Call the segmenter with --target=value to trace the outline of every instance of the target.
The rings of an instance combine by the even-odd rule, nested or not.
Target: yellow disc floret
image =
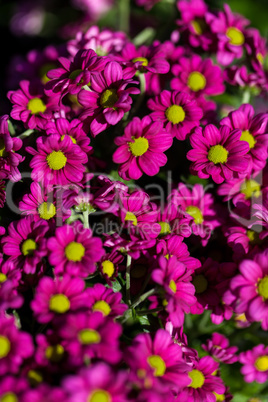
[[[171,228],[168,222],[161,221],[157,223],[160,225],[161,229],[159,235],[162,236],[166,235],[171,233]]]
[[[169,107],[168,107],[165,112],[165,115],[168,120],[169,121],[174,124],[177,124],[184,121],[185,117],[185,112],[183,108],[181,106],[177,105],[173,105]]]
[[[108,260],[106,260],[102,262],[102,272],[108,276],[110,278],[114,274],[115,270],[114,264],[110,261]]]
[[[243,141],[247,142],[249,145],[250,149],[254,148],[254,147],[256,143],[256,141],[253,135],[247,130],[243,131],[242,132],[242,133],[240,137],[240,140]]]
[[[70,308],[70,302],[68,298],[65,294],[59,294],[61,293],[51,296],[49,303],[49,306],[50,310],[60,314],[66,313]]]
[[[9,354],[11,347],[11,346],[10,342],[8,338],[2,335],[0,335],[0,359],[4,358],[5,357]]]
[[[56,215],[56,208],[53,203],[51,203],[43,202],[38,208],[38,212],[40,217],[45,220],[48,220],[52,218]]]
[[[73,241],[68,244],[65,249],[65,254],[66,258],[70,261],[76,262],[81,261],[85,254],[85,247],[80,243]]]
[[[133,63],[140,62],[142,63],[142,66],[146,66],[144,67],[148,66],[148,59],[147,59],[144,57],[139,57],[132,59],[132,61]]]
[[[93,311],[97,311],[101,312],[104,316],[108,316],[110,314],[111,310],[111,308],[107,302],[103,300],[96,301],[92,308]]]
[[[12,392],[8,392],[3,394],[0,396],[0,402],[18,402],[18,399],[16,395]]]
[[[100,103],[103,108],[112,108],[117,101],[118,99],[117,93],[115,89],[106,89],[102,94],[100,98]]]
[[[201,73],[197,71],[193,71],[195,72],[191,72],[188,77],[187,84],[190,89],[195,92],[199,91],[205,88],[206,84],[206,80],[205,76]]]
[[[101,390],[99,389],[94,391],[91,393],[87,400],[87,402],[112,402],[112,398],[110,394],[105,390]]]
[[[205,381],[205,378],[202,372],[198,370],[194,369],[192,371],[188,372],[188,376],[190,377],[192,381],[189,387],[196,388],[194,389],[200,388],[202,387]]]
[[[21,249],[22,253],[24,256],[33,255],[34,252],[37,248],[37,243],[32,239],[26,239],[22,244]]]
[[[258,371],[265,372],[263,371],[268,371],[268,356],[264,355],[266,356],[261,356],[256,359],[255,364],[254,364]]]
[[[229,43],[232,45],[236,46],[240,46],[244,44],[245,40],[245,38],[243,34],[238,28],[234,27],[229,27],[226,32],[226,35],[229,39]]]
[[[62,345],[58,344],[54,345],[51,345],[46,348],[45,353],[45,357],[49,360],[55,363],[59,362],[62,360],[64,353],[64,349]]]
[[[158,355],[152,355],[147,358],[147,361],[150,366],[150,367],[154,369],[154,375],[155,377],[159,377],[164,375],[166,370],[166,365],[163,359]]]
[[[80,331],[78,335],[79,342],[85,345],[94,344],[98,344],[101,340],[100,334],[97,331],[93,329],[84,329]]]
[[[258,184],[255,180],[249,179],[251,180],[245,180],[240,187],[240,192],[245,195],[246,200],[247,199],[249,199],[252,197],[259,197],[261,193],[261,189],[259,183]]]
[[[202,224],[204,220],[203,217],[201,210],[198,207],[190,205],[190,206],[187,207],[186,210],[187,213],[194,218],[194,223],[197,224]]]
[[[53,151],[46,157],[47,163],[50,169],[55,170],[59,170],[63,168],[66,165],[67,159],[63,152],[61,151]]]
[[[265,276],[265,277],[259,280],[257,287],[259,295],[265,300],[268,300],[268,276]]]
[[[43,101],[39,98],[34,98],[30,100],[27,105],[28,110],[32,113],[30,114],[35,114],[44,113],[46,109],[46,106]]]
[[[1,136],[0,141],[0,157],[5,157],[7,153],[6,154],[5,147],[5,142],[3,138]]]
[[[222,163],[226,163],[228,158],[228,151],[221,145],[216,145],[211,147],[208,153],[208,160],[214,163],[215,164]]]
[[[5,282],[7,279],[7,277],[4,273],[0,272],[0,284]]]
[[[171,289],[173,293],[176,293],[177,289],[177,288],[176,284],[174,280],[171,280],[169,284],[169,288]]]
[[[125,219],[125,221],[131,221],[135,227],[137,224],[137,218],[133,213],[128,211],[126,214]]]
[[[148,149],[149,147],[149,143],[147,139],[143,137],[136,138],[132,137],[133,142],[128,142],[129,149],[130,151],[135,157],[143,155]]]

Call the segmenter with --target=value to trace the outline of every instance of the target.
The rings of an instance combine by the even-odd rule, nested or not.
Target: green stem
[[[136,315],[138,316],[142,316],[150,314],[153,314],[158,312],[163,311],[163,307],[159,307],[154,309],[148,310],[140,310],[136,311]]]
[[[29,129],[27,130],[18,136],[17,138],[23,139],[31,135],[34,131],[35,130]]]
[[[89,215],[88,211],[84,211],[83,214],[84,228],[89,228],[89,224],[88,215]]]
[[[130,8],[130,0],[118,0],[119,21],[119,30],[125,32],[127,35],[129,32],[129,28]]]
[[[135,308],[137,306],[145,300],[150,296],[154,294],[156,291],[156,289],[154,288],[152,289],[151,289],[139,297],[131,306],[131,308]]]
[[[146,84],[145,75],[144,73],[140,73],[138,77],[139,77],[140,85],[140,92],[139,96],[130,112],[129,119],[130,119],[134,116],[141,105],[141,104],[143,101],[145,95],[146,89]]]
[[[126,299],[127,303],[130,307],[131,304],[130,289],[130,274],[131,260],[131,256],[127,255],[126,273]]]

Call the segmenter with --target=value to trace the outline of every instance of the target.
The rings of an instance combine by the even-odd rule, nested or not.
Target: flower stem
[[[142,302],[148,298],[149,296],[153,295],[156,291],[156,289],[154,288],[152,289],[151,289],[145,293],[140,296],[131,306],[131,308],[135,308],[137,306]]]
[[[89,228],[89,224],[88,215],[89,215],[88,211],[84,211],[83,214],[83,218],[84,228]]]
[[[127,34],[129,33],[129,27],[130,7],[130,0],[118,0],[119,21],[119,29]]]
[[[33,129],[29,129],[27,130],[18,136],[17,138],[23,139],[31,135],[34,131]]]
[[[126,299],[127,303],[130,307],[131,304],[130,289],[130,274],[131,260],[131,256],[127,255],[126,273]]]

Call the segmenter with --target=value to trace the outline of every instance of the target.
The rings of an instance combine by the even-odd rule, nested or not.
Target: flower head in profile
[[[55,267],[54,270],[55,275],[61,275],[66,273],[72,276],[85,278],[95,272],[97,263],[104,253],[101,240],[99,237],[93,237],[90,229],[84,228],[82,222],[77,221],[72,225],[66,225],[56,228],[55,235],[48,240],[47,247],[49,251],[48,259],[51,265]]]
[[[231,364],[237,361],[239,356],[235,355],[238,349],[236,346],[229,346],[229,340],[223,335],[217,332],[213,332],[211,339],[208,339],[205,344],[202,345],[202,348],[206,351],[217,361],[223,362],[223,363],[227,364]]]
[[[123,136],[115,138],[115,144],[119,146],[113,155],[113,161],[120,164],[119,170],[119,174],[124,180],[139,179],[142,175],[144,173],[150,176],[156,175],[159,171],[161,167],[165,165],[167,161],[167,157],[164,153],[167,149],[171,147],[173,139],[171,134],[164,129],[161,122],[153,122],[149,116],[145,116],[144,118],[134,117],[132,121],[127,125]]]
[[[141,91],[138,88],[133,86],[126,88],[129,84],[137,84],[132,78],[128,78],[120,64],[114,61],[112,61],[107,63],[103,71],[92,77],[90,91],[83,89],[78,93],[78,100],[84,109],[80,114],[79,118],[84,121],[85,127],[88,127],[93,137],[103,131],[111,125],[116,125],[131,108],[132,100],[129,94],[137,94]]]
[[[189,135],[191,130],[195,127],[198,126],[200,121],[203,116],[203,111],[196,103],[189,94],[177,91],[171,91],[164,90],[154,98],[148,100],[147,104],[148,108],[153,111],[149,115],[153,121],[161,121],[163,124],[166,131],[172,134],[172,136],[180,140],[184,140]]]
[[[196,128],[190,138],[190,142],[193,149],[187,152],[187,159],[193,162],[190,167],[190,170],[201,178],[208,178],[211,176],[212,180],[218,184],[234,178],[244,177],[248,172],[251,166],[249,156],[247,155],[249,150],[249,144],[245,141],[240,141],[241,134],[241,130],[238,129],[232,130],[227,126],[220,126],[219,130],[214,124],[209,124],[202,129],[201,127]]]
[[[30,163],[30,167],[33,169],[31,175],[33,180],[39,182],[46,187],[54,185],[63,185],[71,183],[76,183],[82,180],[85,169],[84,165],[88,159],[86,153],[82,151],[78,145],[74,144],[70,137],[66,135],[62,140],[59,134],[50,134],[52,135],[38,137],[36,141],[37,147],[37,151],[31,147],[27,147],[27,151],[34,156]]]

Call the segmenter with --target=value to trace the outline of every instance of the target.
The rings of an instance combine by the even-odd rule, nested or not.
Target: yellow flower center
[[[40,217],[45,220],[48,220],[54,217],[56,213],[56,209],[54,205],[55,204],[44,202],[38,207],[38,212]]]
[[[205,76],[201,73],[197,71],[194,71],[189,74],[187,83],[189,88],[193,91],[196,92],[205,88],[206,84],[206,80]]]
[[[265,278],[260,279],[257,286],[259,295],[261,295],[265,301],[266,300],[268,299],[268,276],[263,277]]]
[[[268,356],[261,356],[256,359],[255,364],[254,364],[258,371],[267,371],[268,369]]]
[[[240,188],[240,192],[245,195],[246,200],[247,199],[249,199],[252,197],[259,197],[261,193],[261,189],[259,183],[258,183],[254,180],[245,180],[242,184]]]
[[[240,138],[241,141],[246,141],[249,145],[250,149],[254,148],[254,147],[256,143],[256,141],[253,135],[247,130],[244,131],[243,130]]]
[[[73,241],[68,244],[65,249],[65,254],[66,258],[70,261],[76,262],[81,261],[85,254],[85,247],[80,243]]]
[[[3,273],[0,272],[0,284],[5,282],[7,280],[7,276]]]
[[[58,344],[54,345],[51,345],[46,348],[45,355],[47,359],[55,363],[57,363],[61,361],[63,357],[64,353],[64,349],[62,345]]]
[[[208,153],[208,160],[214,163],[215,164],[222,163],[226,163],[228,158],[228,151],[221,145],[216,145],[211,147]]]
[[[137,217],[131,212],[127,212],[126,214],[125,221],[131,221],[135,227],[137,224]]]
[[[244,44],[245,40],[245,38],[243,34],[238,28],[234,27],[229,27],[226,32],[226,36],[229,38],[229,42],[231,45],[240,46]]]
[[[0,402],[18,402],[18,398],[17,397],[14,393],[10,392],[8,392],[4,394],[0,397]]]
[[[221,395],[214,392],[212,393],[214,394],[216,398],[216,402],[221,402],[225,401],[225,395],[223,394]]]
[[[49,306],[50,310],[60,314],[62,314],[66,312],[70,309],[70,302],[66,295],[64,294],[56,294],[50,297]]]
[[[205,381],[205,378],[202,372],[198,370],[194,369],[192,371],[188,372],[188,376],[190,377],[192,381],[190,385],[187,386],[197,389],[202,387]]]
[[[192,21],[191,20],[191,24],[194,30],[197,35],[200,35],[205,31],[206,25],[204,20],[198,18],[196,19]]]
[[[110,314],[111,310],[111,309],[108,303],[103,300],[100,300],[95,303],[92,308],[93,311],[97,311],[101,312],[104,316],[108,316]]]
[[[46,157],[47,163],[50,169],[55,170],[59,170],[63,168],[66,165],[67,159],[63,152],[61,151],[53,151]]]
[[[184,121],[185,117],[185,112],[184,110],[181,106],[177,105],[173,105],[169,107],[168,107],[166,111],[165,110],[165,115],[168,120],[169,121],[174,124],[177,124]]]
[[[154,373],[153,373],[155,377],[159,377],[164,375],[166,370],[166,365],[163,359],[158,355],[152,355],[147,358],[147,361],[151,368],[154,369]]]
[[[102,94],[100,98],[100,103],[103,108],[112,108],[117,101],[118,99],[117,93],[115,89],[106,89]]]
[[[199,274],[194,277],[192,282],[195,287],[195,290],[197,294],[203,293],[207,288],[208,286],[208,282],[206,278],[203,274]]]
[[[253,230],[247,230],[246,233],[249,240],[251,244],[255,245],[257,244],[261,244],[262,242],[262,241],[259,237],[258,233]]]
[[[75,145],[77,143],[76,139],[71,136],[68,135],[68,136]],[[65,137],[65,135],[62,135],[61,138],[62,141]]]
[[[138,62],[142,62],[142,66],[146,66],[144,67],[148,66],[149,61],[147,61],[149,60],[143,57],[138,57],[133,59],[132,60],[133,63]]]
[[[78,337],[79,341],[84,345],[94,344],[98,344],[101,340],[100,334],[95,330],[93,329],[84,329],[79,332]]]
[[[51,70],[56,68],[57,67],[56,64],[50,63],[46,63],[41,67],[39,71],[39,75],[43,84],[47,84],[46,83],[51,80],[47,77],[47,72]]]
[[[0,157],[5,157],[7,153],[6,154],[5,147],[5,143],[3,138],[1,136],[0,141]]]
[[[37,248],[37,243],[32,239],[27,239],[22,243],[21,250],[23,255],[25,256],[29,255],[33,255],[34,252]]]
[[[8,338],[2,335],[0,335],[0,359],[1,359],[7,356],[10,351],[11,347],[11,346],[10,342]]]
[[[172,292],[176,293],[177,289],[177,288],[176,284],[174,280],[171,280],[169,284],[169,288],[173,291]]]
[[[263,65],[264,63],[264,57],[260,52],[258,53],[257,53],[256,57],[260,64]]]
[[[102,269],[103,273],[107,275],[110,278],[114,274],[115,270],[114,264],[110,261],[108,260],[106,260],[102,262]]]
[[[93,391],[93,393],[88,397],[87,402],[112,402],[112,399],[111,394],[104,390],[98,390],[100,389]]]
[[[171,233],[171,228],[168,222],[161,221],[157,223],[160,225],[161,229],[159,235],[163,236]]]
[[[186,208],[186,212],[191,216],[194,218],[194,223],[197,224],[202,224],[204,220],[203,217],[201,210],[198,207],[194,206],[189,206]]]
[[[149,147],[149,143],[147,139],[143,137],[139,137],[139,138],[132,137],[132,140],[134,140],[134,142],[128,142],[130,152],[136,157],[139,156],[143,155],[147,151]]]
[[[30,110],[31,114],[35,114],[44,113],[46,109],[46,106],[43,101],[39,98],[34,98],[30,100],[27,105],[28,110]]]
[[[27,374],[28,378],[29,381],[31,386],[35,386],[39,384],[43,381],[43,377],[41,373],[39,371],[35,370],[29,370]]]

